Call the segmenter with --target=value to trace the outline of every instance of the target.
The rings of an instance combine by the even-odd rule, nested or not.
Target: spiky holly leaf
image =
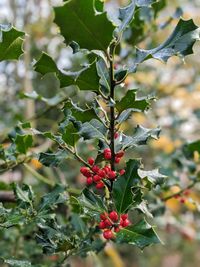
[[[132,187],[136,185],[140,180],[140,178],[138,175],[138,170],[140,166],[140,161],[138,160],[130,160],[127,164],[126,168],[125,173],[124,175],[119,177],[115,183],[114,181],[113,190],[113,197],[116,208],[116,209],[120,214],[122,213],[126,213],[129,208],[130,208],[134,201],[134,198],[137,198],[138,194],[141,195],[141,192],[137,191],[132,192]]]
[[[30,148],[32,146],[33,140],[32,135],[21,135],[17,134],[15,141],[17,151],[21,153],[26,154],[26,153],[29,147]]]
[[[167,40],[157,47],[153,49],[149,50],[146,50],[137,48],[136,55],[135,63],[136,65],[150,58],[154,58],[165,62],[171,57],[175,55],[182,57],[184,57],[188,55],[193,53],[193,49],[192,48],[194,44],[200,37],[200,31],[198,27],[194,23],[192,19],[188,20],[186,20],[180,19],[176,27],[173,32]]]
[[[7,60],[15,60],[19,58],[19,56],[23,54],[22,46],[24,41],[22,37],[26,34],[25,33],[21,31],[19,31],[13,27],[9,29],[5,29],[4,25],[1,25],[0,23],[0,61]]]
[[[92,119],[90,122],[86,122],[82,124],[78,133],[83,137],[84,137],[85,140],[90,139],[97,139],[106,140],[106,136],[107,129],[104,125],[104,124],[100,122],[100,121],[96,119]]]
[[[120,113],[124,111],[124,110],[131,109],[135,111],[142,111],[146,110],[149,106],[149,102],[148,98],[138,98],[136,97],[137,93],[137,89],[132,89],[134,90],[128,90],[126,94],[121,100],[117,102],[115,106],[116,108]]]
[[[35,63],[34,68],[36,72],[38,72],[44,76],[46,74],[50,73],[54,73],[59,81],[60,83],[60,87],[66,87],[72,85],[77,85],[81,91],[82,90],[99,91],[99,78],[96,69],[95,62],[89,65],[85,68],[78,72],[74,73],[70,73],[59,70],[59,69],[54,61],[50,56],[43,52],[39,60]]]
[[[92,216],[94,216],[94,215],[98,217],[100,212],[101,213],[104,212],[106,209],[105,205],[102,198],[88,189],[89,188],[85,188],[82,193],[80,197],[79,196],[79,201],[81,204],[86,213],[87,213]]]
[[[131,225],[125,228],[120,230],[116,235],[116,242],[119,243],[126,243],[137,246],[138,247],[143,250],[146,246],[148,246],[152,244],[156,244],[161,242],[151,225],[149,224],[144,220],[143,220],[138,223],[134,225]]]
[[[67,159],[68,155],[68,154],[69,153],[64,150],[58,150],[58,151],[54,153],[49,151],[50,152],[44,152],[40,153],[39,157],[39,161],[44,165],[48,167],[55,166],[53,167],[57,167],[60,163],[61,164],[63,160]]]
[[[152,171],[147,171],[140,169],[138,171],[139,176],[143,179],[147,179],[147,180],[150,184],[155,185],[162,184],[167,177],[167,176],[160,173],[158,169],[150,170]]]
[[[31,263],[31,262],[24,260],[8,259],[4,259],[4,263],[8,264],[8,266],[13,267],[29,267],[33,266]]]
[[[127,136],[123,135],[122,138],[122,145],[123,149],[125,149],[141,145],[145,145],[149,139],[158,139],[160,134],[161,130],[160,128],[151,129],[143,127],[140,125],[138,125],[135,129],[134,135],[132,136]]]
[[[112,35],[114,30],[114,26],[112,24],[107,18],[105,12],[95,16],[93,1],[89,0],[74,0],[66,2],[63,6],[54,8],[55,14],[55,22],[60,29],[60,31],[64,38],[67,45],[74,41],[79,44],[80,48],[85,48],[89,50],[101,50],[105,51],[109,45],[112,39]]]

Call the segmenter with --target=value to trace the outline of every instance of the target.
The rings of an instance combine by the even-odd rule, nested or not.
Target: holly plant
[[[84,183],[76,189],[71,187],[70,183],[58,184],[49,179],[45,179],[41,174],[37,175],[38,179],[49,185],[49,192],[43,195],[39,201],[35,201],[35,195],[30,185],[13,185],[15,196],[15,205],[11,208],[1,205],[0,217],[1,221],[0,226],[8,230],[13,227],[19,227],[24,228],[31,225],[36,240],[45,254],[60,254],[58,266],[64,264],[69,256],[74,255],[85,257],[91,251],[100,252],[109,241],[118,244],[123,243],[138,247],[143,250],[148,245],[160,243],[160,239],[151,225],[153,217],[149,209],[148,194],[154,191],[168,179],[165,175],[160,173],[158,169],[146,170],[141,158],[133,158],[135,150],[140,146],[146,145],[150,139],[158,139],[161,131],[159,126],[151,129],[137,124],[133,129],[123,130],[124,123],[136,113],[146,113],[156,99],[151,95],[146,95],[138,88],[133,88],[125,82],[130,75],[134,76],[141,64],[150,59],[155,59],[166,63],[170,57],[175,56],[184,57],[193,53],[192,47],[199,38],[199,29],[192,20],[184,20],[180,18],[175,28],[165,41],[153,48],[151,42],[145,50],[135,46],[147,37],[144,28],[146,22],[141,14],[150,12],[155,18],[165,1],[147,0],[132,0],[127,6],[121,7],[110,12],[104,2],[97,0],[72,0],[63,2],[62,6],[54,7],[54,20],[64,40],[64,44],[72,49],[74,56],[78,55],[84,59],[84,63],[80,64],[75,70],[60,68],[51,56],[44,52],[34,64],[34,69],[39,75],[54,74],[59,83],[60,88],[74,86],[85,93],[88,97],[87,103],[80,104],[67,97],[61,101],[62,120],[58,122],[57,129],[46,131],[32,128],[30,121],[22,122],[8,135],[11,144],[7,147],[1,146],[1,173],[19,165],[31,171],[29,163],[32,158],[37,156],[40,163],[47,167],[60,169],[60,164],[73,159],[78,161],[80,165],[80,173]],[[6,29],[1,25],[0,60],[10,60],[18,58],[23,52],[21,48],[24,33],[18,31],[14,28]],[[42,151],[36,154],[32,148],[40,140],[50,139],[50,146],[47,151]],[[23,265],[16,265],[20,262],[16,259],[3,259],[11,266],[32,266],[30,262]],[[25,96],[34,99],[40,98],[35,92]],[[64,175],[67,182],[67,170]]]

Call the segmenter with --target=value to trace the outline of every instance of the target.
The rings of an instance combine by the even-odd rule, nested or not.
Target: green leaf
[[[22,45],[23,45],[23,41],[22,37],[26,34],[23,32],[19,31],[16,29],[12,27],[11,29],[6,30],[2,29],[2,25],[0,25],[0,61],[7,60],[14,60],[19,58],[19,56],[23,54]]]
[[[105,13],[99,15],[95,15],[93,5],[93,1],[89,0],[72,0],[60,7],[54,7],[55,15],[55,22],[59,27],[61,33],[65,39],[65,42],[67,45],[73,41],[77,42],[81,48],[85,48],[89,50],[101,50],[105,51],[109,45],[112,39],[112,34],[115,27],[108,20]]]
[[[44,210],[48,210],[53,208],[51,207],[56,207],[54,206],[63,203],[65,203],[68,197],[67,196],[66,191],[66,187],[62,185],[57,184],[52,190],[51,192],[43,196],[40,203],[38,208],[40,212]]]
[[[137,246],[138,247],[143,250],[145,247],[150,245],[160,243],[160,241],[157,235],[151,225],[149,224],[144,220],[143,220],[138,223],[134,225],[131,225],[127,227],[120,230],[121,231],[116,234],[116,242],[119,243],[126,243]]]
[[[100,81],[99,82],[102,88],[102,92],[107,95],[109,93],[110,89],[110,82],[109,69],[104,60],[103,59],[99,59],[101,60],[98,60],[96,64],[97,72],[100,78]]]
[[[89,122],[87,122],[83,123],[80,129],[79,134],[84,137],[85,140],[90,139],[98,139],[105,140],[105,135],[107,131],[106,127],[99,121],[95,119],[93,119]]]
[[[149,182],[153,185],[163,184],[164,180],[168,177],[164,175],[158,172],[160,171],[158,169],[150,170],[152,171],[147,171],[140,169],[138,170],[138,174],[142,179],[146,178],[148,181]]]
[[[149,106],[149,102],[147,98],[138,98],[136,97],[137,91],[137,89],[133,89],[135,90],[128,90],[126,94],[121,100],[117,102],[115,106],[118,111],[119,112],[121,113],[123,111],[131,108],[132,110],[137,111],[145,111]]]
[[[80,197],[79,196],[79,200],[81,204],[85,210],[85,212],[90,214],[91,216],[98,215],[104,211],[106,210],[106,208],[102,199],[102,198],[91,191],[89,189],[85,188],[82,193]]]
[[[31,262],[23,260],[8,259],[4,259],[4,263],[5,263],[12,267],[29,267],[33,266],[31,264]]]
[[[36,72],[38,72],[44,76],[46,74],[50,73],[54,73],[59,81],[60,83],[60,87],[66,87],[72,85],[76,85],[78,86],[80,90],[85,90],[98,91],[99,89],[99,78],[97,74],[95,63],[95,62],[89,65],[85,68],[78,72],[72,73],[74,72],[67,72],[59,70],[56,64],[52,58],[48,55],[46,53],[42,53],[42,54],[39,60],[35,63],[34,68]]]
[[[116,34],[118,35],[118,38],[121,38],[122,35],[125,30],[132,20],[134,16],[135,6],[136,8],[135,1],[133,1],[127,6],[119,9],[119,18],[120,22],[121,22],[119,26],[116,30]]]
[[[141,127],[143,126],[138,125],[135,129],[134,135],[132,136],[127,136],[123,135],[122,138],[122,143],[123,149],[131,148],[132,147],[136,147],[140,145],[145,145],[149,139],[158,139],[161,129],[159,128],[152,129]]]
[[[186,20],[180,19],[176,27],[173,32],[167,40],[156,48],[149,50],[145,50],[137,48],[136,54],[136,58],[135,63],[138,64],[150,58],[153,58],[158,59],[165,62],[172,56],[176,55],[182,57],[184,57],[188,55],[193,53],[192,47],[197,40],[199,40],[200,34],[199,28],[195,25],[192,19],[188,20]]]
[[[55,219],[52,219],[48,220],[42,220],[39,224],[38,222],[38,227],[40,231],[36,236],[36,241],[41,245],[43,249],[43,253],[48,254],[52,254],[56,252],[66,252],[74,248],[73,240],[72,242],[70,239],[70,235],[65,233],[66,226],[64,227],[63,227],[57,223]]]
[[[115,183],[114,181],[113,190],[113,197],[116,208],[116,209],[120,214],[122,213],[126,213],[129,208],[130,210],[130,208],[134,201],[133,196],[132,187],[137,185],[140,180],[140,178],[138,175],[138,170],[140,166],[140,161],[138,160],[131,160],[127,163],[124,175],[119,177]],[[136,193],[135,194],[134,198],[136,197]],[[137,192],[137,193],[141,193],[139,192]]]
[[[48,167],[52,166],[56,167],[60,164],[61,164],[62,161],[68,158],[68,153],[66,151],[62,150],[57,150],[59,151],[55,153],[51,152],[44,152],[40,153],[39,157],[39,161],[44,165]]]
[[[154,3],[160,1],[158,0],[136,0],[136,5],[141,7],[144,6],[149,6]]]
[[[13,187],[16,199],[19,204],[27,203],[31,205],[32,205],[32,203],[34,199],[34,194],[31,187],[29,185],[23,184],[22,187],[18,187],[20,186],[16,184],[13,184]]]
[[[90,108],[84,109],[81,108],[71,101],[67,101],[65,104],[63,109],[65,117],[74,117],[76,120],[85,123],[83,122],[89,121],[93,119],[99,119],[95,112],[94,108]],[[61,128],[63,127],[61,122]]]
[[[187,144],[183,146],[183,151],[184,155],[188,158],[193,158],[194,156],[194,152],[197,151],[200,155],[200,140],[198,140]]]
[[[77,130],[74,126],[73,123],[69,123],[64,129],[64,131],[62,135],[62,138],[65,143],[71,146],[74,146],[79,139],[79,135],[77,134]]]
[[[96,66],[96,65],[97,64],[93,63],[88,67],[84,69],[86,70],[81,71],[77,79],[76,80],[75,85],[77,85],[78,86],[80,90],[87,90],[97,92],[99,91],[99,77],[97,73]]]
[[[26,154],[26,153],[28,149],[28,148],[32,147],[33,139],[31,135],[21,135],[17,134],[15,141],[17,151],[20,153]]]

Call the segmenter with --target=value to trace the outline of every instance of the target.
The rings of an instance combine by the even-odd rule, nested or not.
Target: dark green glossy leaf
[[[21,153],[26,154],[26,153],[28,149],[28,148],[32,147],[33,139],[31,135],[21,135],[17,134],[15,141],[17,151]]]
[[[35,63],[34,67],[36,71],[43,75],[50,73],[54,73],[56,76],[60,83],[60,87],[66,87],[72,85],[76,85],[78,86],[80,90],[85,90],[98,91],[99,89],[99,78],[97,74],[95,63],[93,63],[87,67],[78,72],[75,73],[62,71],[58,69],[57,65],[51,57],[45,53],[42,53],[42,55],[39,60]]]
[[[65,203],[68,197],[67,196],[66,191],[66,187],[58,184],[53,188],[51,192],[43,196],[40,203],[38,208],[40,212],[44,210],[48,210],[53,208],[52,207],[61,203]]]
[[[184,155],[188,158],[193,158],[194,154],[195,150],[196,151],[200,154],[200,140],[198,140],[187,144],[183,146],[183,151]]]
[[[143,249],[147,246],[154,244],[160,243],[160,241],[157,235],[151,225],[149,224],[144,220],[143,220],[138,223],[134,225],[129,226],[121,230],[116,235],[116,239],[117,243],[126,243],[137,246],[138,247],[141,249]]]
[[[160,171],[158,169],[150,170],[152,171],[147,171],[140,169],[138,171],[139,176],[143,179],[146,178],[148,181],[149,182],[153,185],[163,184],[164,180],[168,177],[164,175],[158,172]]]
[[[12,27],[13,28],[5,30],[0,26],[0,61],[7,60],[14,60],[19,58],[19,56],[23,54],[22,46],[24,40],[21,38],[26,34],[23,32],[19,31]]]
[[[77,130],[74,126],[73,123],[69,123],[64,129],[64,131],[62,135],[62,138],[65,143],[71,146],[74,146],[79,139],[79,135],[77,134]]]
[[[95,16],[93,1],[89,0],[72,0],[60,7],[54,7],[55,15],[55,23],[59,26],[61,34],[64,36],[67,45],[73,41],[77,42],[81,48],[85,48],[91,50],[101,50],[105,51],[109,45],[112,39],[112,35],[114,27],[108,20],[105,13],[100,14]]]
[[[158,59],[165,62],[172,56],[176,55],[182,57],[186,56],[193,53],[193,52],[192,48],[194,44],[199,38],[200,34],[199,29],[194,23],[192,19],[190,20],[186,20],[180,19],[176,27],[173,32],[167,40],[156,48],[149,50],[137,49],[136,54],[136,59],[135,63],[138,64],[150,58],[153,58]]]
[[[57,150],[59,151],[55,153],[51,152],[44,152],[40,153],[39,157],[39,161],[44,165],[49,167],[51,166],[55,166],[55,167],[59,165],[64,160],[68,158],[68,153],[66,151],[62,150]]]
[[[71,101],[67,101],[64,106],[63,110],[66,117],[70,116],[75,118],[76,120],[85,123],[83,122],[89,121],[93,119],[99,119],[95,112],[94,108],[91,108],[83,109],[78,106]]]
[[[15,184],[13,184],[13,187],[16,199],[18,202],[18,204],[27,203],[31,205],[32,205],[32,203],[34,199],[34,194],[31,187],[25,184],[24,184],[20,187],[19,185]]]
[[[149,106],[149,100],[146,98],[138,98],[136,97],[137,91],[136,89],[132,90],[128,90],[126,94],[121,100],[117,102],[115,106],[117,110],[121,113],[123,111],[131,108],[132,109],[136,111],[142,111],[146,110]]]
[[[4,259],[4,263],[8,264],[8,266],[13,267],[29,267],[33,266],[31,264],[31,262],[24,260],[7,259],[6,259]]]
[[[109,69],[104,60],[103,59],[99,59],[101,60],[98,60],[96,64],[97,72],[100,78],[100,81],[99,82],[102,88],[102,92],[107,95],[109,93],[110,89],[110,82]]]
[[[85,210],[87,214],[88,211],[91,216],[95,215],[99,215],[99,213],[101,213],[106,210],[106,208],[103,201],[101,197],[89,190],[90,189],[85,188],[82,193],[80,197],[79,196],[79,201]]]
[[[98,139],[105,140],[105,135],[107,131],[106,127],[99,121],[95,119],[94,119],[89,122],[87,122],[83,123],[79,132],[80,135],[84,137],[84,139]]]
[[[127,136],[123,135],[122,140],[122,145],[124,149],[134,147],[134,146],[145,145],[149,139],[158,139],[161,129],[159,128],[151,129],[145,128],[139,125],[136,128],[133,136]]]
[[[119,177],[118,178],[116,182],[114,182],[113,189],[113,197],[116,208],[116,209],[120,214],[122,213],[126,213],[129,208],[130,210],[130,208],[134,201],[133,196],[132,187],[136,186],[140,180],[140,178],[137,173],[140,166],[140,161],[138,160],[130,160],[127,164],[126,171],[124,175]],[[136,197],[136,193],[135,191],[135,195],[134,198]],[[139,192],[137,192],[137,193],[141,193]]]

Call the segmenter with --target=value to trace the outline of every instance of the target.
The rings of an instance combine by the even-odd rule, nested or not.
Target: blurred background
[[[62,100],[69,97],[82,105],[93,99],[91,93],[80,92],[76,87],[70,87],[61,89],[54,75],[47,75],[42,79],[32,68],[34,61],[40,57],[42,51],[49,53],[58,63],[58,67],[66,69],[75,68],[84,60],[80,54],[73,55],[71,48],[66,48],[56,26],[53,22],[53,15],[52,6],[60,5],[62,1],[54,0],[0,0],[0,23],[11,23],[17,28],[27,33],[24,46],[25,54],[16,62],[0,62],[0,142],[6,147],[6,137],[19,122],[31,119],[31,124],[36,128],[43,131],[56,130],[57,124],[63,118],[60,109]],[[185,188],[200,168],[199,154],[195,153],[189,158],[185,158],[182,147],[187,143],[200,140],[200,44],[195,44],[194,49],[194,55],[189,56],[183,61],[174,56],[166,65],[156,60],[149,60],[140,67],[137,73],[127,78],[124,84],[129,88],[140,88],[142,93],[155,95],[158,99],[153,104],[147,114],[135,113],[128,122],[123,124],[121,130],[130,131],[135,125],[140,124],[148,128],[161,125],[162,131],[159,141],[151,141],[149,145],[132,152],[133,157],[142,157],[144,165],[148,169],[160,167],[162,172],[169,177],[164,188],[164,194],[175,193],[181,188]],[[200,267],[200,218],[199,214],[200,192],[200,184],[197,184],[184,195],[184,201],[174,198],[167,201],[155,210],[155,217],[153,221],[164,244],[147,248],[142,252],[129,246],[116,247],[109,245],[98,257],[93,255],[85,259],[72,259],[72,266],[103,266],[128,267]],[[133,42],[140,47],[154,47],[163,41],[175,27],[180,16],[186,19],[192,18],[196,24],[200,27],[200,0],[165,0],[154,20],[155,14],[146,10],[140,17],[147,22],[141,29],[141,37]],[[28,239],[21,235],[20,229],[12,229],[5,231],[0,231],[0,257],[12,256],[25,258],[30,257],[36,264],[39,259],[50,264],[56,260],[58,256],[41,256],[41,250],[32,239]],[[69,160],[61,164],[59,169],[43,167],[35,157],[30,164],[31,168],[55,181],[72,184],[81,188],[82,179],[79,175],[79,165],[75,160]],[[39,196],[47,191],[46,186],[37,181],[32,174],[19,167],[11,171],[0,173],[0,190],[9,190],[12,181],[31,183]],[[105,3],[110,15],[117,6],[125,4],[129,1],[112,0]],[[49,141],[35,140],[35,147],[39,146],[44,152],[51,145]],[[148,196],[152,201],[152,211],[154,208],[153,196]],[[87,156],[88,147],[86,147],[84,152]],[[31,230],[27,228],[27,232]]]

